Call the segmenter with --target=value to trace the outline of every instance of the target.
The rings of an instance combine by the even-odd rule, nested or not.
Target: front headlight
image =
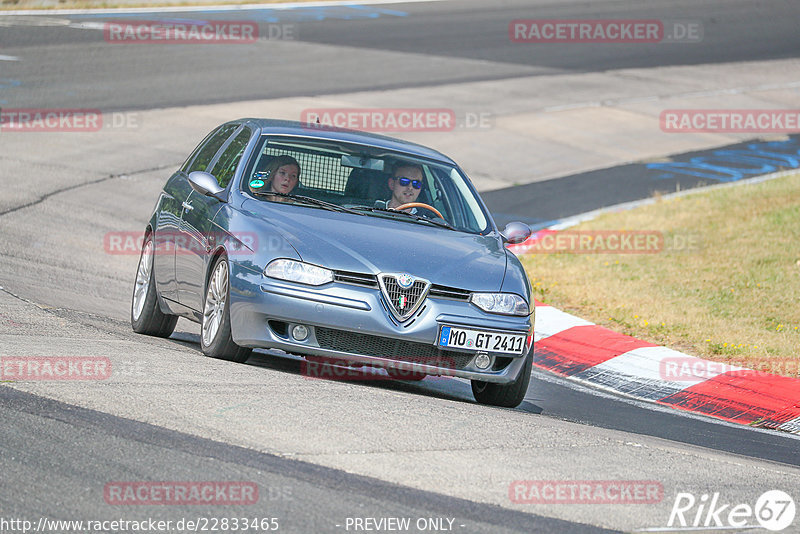
[[[264,275],[273,278],[310,285],[318,286],[333,281],[333,271],[303,262],[287,259],[276,259],[269,263],[264,270]]]
[[[472,293],[470,300],[474,305],[487,312],[506,315],[525,316],[530,314],[529,306],[525,300],[519,295],[508,293]]]

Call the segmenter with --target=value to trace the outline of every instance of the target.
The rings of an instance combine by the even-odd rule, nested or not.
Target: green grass
[[[798,376],[800,357],[800,173],[766,182],[713,190],[669,199],[658,199],[655,204],[620,213],[607,214],[569,230],[643,230],[663,232],[666,250],[648,254],[527,254],[521,258],[531,278],[538,299],[612,329],[702,357],[789,376]],[[669,247],[686,235],[696,239],[697,246],[689,250]]]

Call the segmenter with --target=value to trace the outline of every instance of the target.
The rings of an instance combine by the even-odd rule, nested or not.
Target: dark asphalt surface
[[[658,163],[635,163],[604,169],[487,192],[481,194],[498,225],[502,227],[509,221],[519,220],[537,229],[552,225],[560,219],[619,204],[649,198],[658,193],[667,194],[699,187],[731,182],[800,167],[800,135],[790,135],[787,140],[763,142],[748,141],[708,150],[703,150],[672,156],[670,162]]]
[[[114,20],[167,20],[178,21],[241,20],[258,22],[261,36],[286,35],[282,25],[291,25],[291,40],[262,40],[254,45],[183,45],[166,48],[160,45],[105,43],[102,31],[71,28],[58,24],[43,26],[18,25],[0,28],[0,53],[21,57],[20,62],[0,62],[0,103],[9,107],[92,107],[105,111],[144,109],[271,98],[422,86],[568,72],[597,72],[613,69],[728,62],[796,57],[800,44],[796,23],[800,16],[800,3],[792,0],[709,0],[565,2],[511,0],[500,4],[474,0],[370,6],[307,7],[291,10],[263,9],[247,11],[166,14],[41,16],[80,23]],[[582,45],[578,44],[523,44],[510,42],[507,25],[514,19],[596,19],[652,19],[701,23],[703,29],[702,46],[680,43]],[[331,46],[309,48],[310,43]]]
[[[541,410],[544,415],[574,422],[662,438],[677,442],[796,466],[800,466],[800,458],[797,453],[800,440],[790,435],[768,431],[758,432],[740,425],[729,425],[688,416],[677,411],[665,410],[641,404],[636,405],[607,396],[599,396],[590,389],[576,389],[563,379],[554,380],[548,371],[534,370],[532,383],[527,400],[520,409],[536,411]]]
[[[291,96],[386,89],[569,72],[796,57],[800,46],[800,3],[795,1],[695,0],[664,2],[503,2],[502,6],[473,0],[356,8],[303,9],[290,12],[263,10],[237,14],[235,19],[257,20],[264,29],[269,24],[292,24],[295,41],[262,41],[253,46],[172,46],[168,54],[158,45],[108,45],[101,31],[24,25],[0,28],[0,54],[20,56],[20,62],[0,62],[0,105],[7,107],[89,107],[110,110],[148,109]],[[199,516],[277,516],[287,532],[335,532],[336,523],[349,516],[455,517],[470,532],[581,532],[583,526],[423,492],[298,461],[283,459],[28,395],[0,386],[1,469],[4,491],[0,493],[0,508],[5,516],[97,519],[118,517],[121,511],[103,503],[102,488],[108,481],[170,479],[253,480],[266,496],[254,509],[124,509],[125,519],[154,516],[164,519]],[[594,426],[615,429],[797,466],[797,439],[779,434],[755,431],[639,406],[577,390],[560,381],[534,380],[522,410]],[[501,224],[515,217],[535,226],[582,212],[652,195],[717,182],[706,178],[634,164],[483,194]],[[633,18],[701,21],[704,28],[704,46],[690,48],[687,44],[530,47],[509,42],[508,22],[520,18]],[[435,392],[422,385],[389,385],[424,395],[448,395],[447,390]],[[194,20],[233,18],[228,14],[182,14],[180,18]],[[291,498],[269,499],[269,488],[291,488]],[[103,17],[69,16],[73,22],[109,20]],[[681,156],[683,162],[714,155],[705,152]],[[448,61],[422,62],[419,56],[436,55]],[[329,44],[329,49],[309,48],[303,44]],[[459,386],[452,384],[454,398],[461,398]]]
[[[220,518],[277,519],[280,533],[346,532],[347,518],[409,517],[414,524],[419,518],[450,518],[454,532],[477,533],[529,532],[554,533],[600,533],[608,530],[467,501],[409,488],[308,463],[273,456],[54,401],[0,386],[0,409],[3,413],[0,464],[6,491],[0,493],[2,517],[24,519],[36,524],[41,516],[51,520],[170,520],[176,525],[181,519]],[[103,496],[106,484],[140,480],[155,481],[228,481],[251,482],[258,486],[259,500],[253,505],[109,505]],[[12,480],[19,484],[12,494]]]

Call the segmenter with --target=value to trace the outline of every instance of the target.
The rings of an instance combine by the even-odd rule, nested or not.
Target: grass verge
[[[608,242],[608,231],[635,230],[663,236],[663,248],[658,253],[535,253],[520,255],[532,282],[535,298],[613,330],[708,359],[787,376],[800,377],[800,173],[760,183],[736,186],[659,200],[654,204],[623,212],[606,214],[567,231],[581,235],[599,235]]]

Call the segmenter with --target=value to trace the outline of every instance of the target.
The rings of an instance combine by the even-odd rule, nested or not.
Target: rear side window
[[[244,128],[231,142],[222,154],[214,166],[213,173],[221,187],[226,188],[228,184],[234,175],[243,153],[248,143],[251,136],[251,132],[249,128]]]
[[[234,131],[240,126],[233,124],[223,126],[216,132],[196,151],[197,153],[189,167],[184,171],[188,173],[196,171],[206,171],[210,163],[217,152]]]

